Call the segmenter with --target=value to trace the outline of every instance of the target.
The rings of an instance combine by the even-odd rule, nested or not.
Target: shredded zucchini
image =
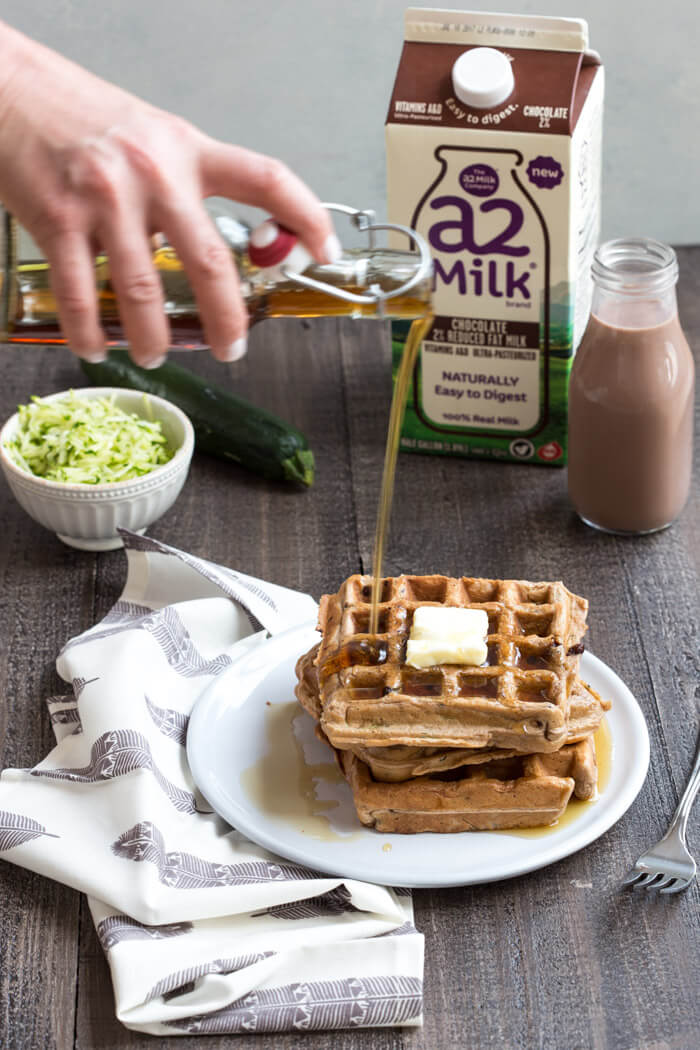
[[[65,399],[50,401],[33,395],[30,404],[18,406],[19,424],[16,436],[5,445],[15,463],[22,469],[47,480],[91,485],[118,482],[139,477],[171,459],[173,452],[169,449],[159,421],[145,419],[116,407],[114,397],[84,398],[71,391]],[[147,414],[152,414],[149,398],[144,394],[144,403]]]

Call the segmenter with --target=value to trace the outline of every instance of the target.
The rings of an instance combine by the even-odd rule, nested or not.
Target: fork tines
[[[623,885],[631,885],[634,889],[643,888],[650,890],[657,890],[662,893],[676,893],[685,890],[693,880],[694,875],[688,878],[675,875],[662,871],[651,871],[645,868],[634,867],[623,881]]]

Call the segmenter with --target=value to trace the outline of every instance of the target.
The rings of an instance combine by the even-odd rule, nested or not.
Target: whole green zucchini
[[[184,411],[193,424],[196,448],[222,458],[230,459],[268,479],[290,481],[310,486],[314,479],[314,457],[303,434],[295,428],[268,411],[257,407],[175,364],[168,362],[153,370],[142,369],[133,363],[125,350],[112,350],[105,362],[93,363],[81,360],[81,367],[93,385],[134,388],[167,399]]]

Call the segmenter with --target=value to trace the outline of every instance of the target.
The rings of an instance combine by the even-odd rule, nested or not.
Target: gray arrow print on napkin
[[[175,558],[193,569],[216,586],[239,606],[247,617],[253,632],[261,631],[265,626],[251,609],[249,600],[244,592],[247,591],[275,613],[278,611],[276,602],[270,593],[252,581],[244,579],[233,570],[218,566],[148,537],[140,536],[123,529],[119,529],[125,548],[158,553]]]
[[[413,934],[417,934],[418,932],[417,928],[413,924],[413,923],[407,920],[407,921],[397,928],[386,932],[387,933],[378,934],[377,937],[393,937]]]
[[[72,686],[76,700],[78,700],[86,686],[100,680],[98,676],[88,680],[82,677],[75,677],[72,681]]]
[[[129,603],[118,603],[105,618],[100,627],[69,641],[64,647],[63,652],[76,645],[99,640],[130,630],[144,630],[151,634],[162,650],[168,663],[176,672],[184,677],[196,677],[202,675],[216,675],[233,662],[226,653],[206,661],[195,647],[189,634],[175,610],[169,607],[156,611]],[[113,615],[119,604],[141,612],[137,613],[118,611]]]
[[[189,718],[190,717],[173,709],[161,708],[157,706],[145,695],[144,697],[147,708],[154,723],[160,732],[167,737],[172,739],[185,747]]]
[[[45,701],[54,733],[59,740],[68,735],[78,735],[83,732],[83,728],[75,697],[70,695],[48,697]]]
[[[240,971],[276,954],[273,950],[249,954],[230,959],[218,959],[176,972],[158,982],[151,990],[146,997],[146,1002],[160,996],[170,999],[193,990],[198,979],[209,974],[228,974]]]
[[[305,900],[274,905],[258,912],[252,913],[252,917],[270,916],[276,918],[287,920],[297,920],[361,911],[352,902],[351,893],[343,883],[339,886],[323,894]]]
[[[49,715],[51,724],[69,725],[70,724],[80,725],[81,721],[77,707],[73,706],[51,710]],[[70,701],[70,698],[52,698],[51,703],[55,703],[58,700]]]
[[[106,615],[97,627],[76,637],[71,639],[66,643],[61,652],[65,652],[77,645],[111,636],[126,630],[140,628],[142,620],[154,613],[151,608],[126,601],[118,600]]]
[[[105,624],[107,623],[124,624],[151,614],[153,610],[151,607],[120,599],[115,602],[101,622]]]
[[[274,612],[277,613],[277,605],[269,592],[252,581],[241,578],[234,570],[217,567],[178,550],[177,558],[194,569],[204,577],[217,586],[238,604],[246,615],[254,632],[264,629],[264,625],[250,608],[246,595],[241,590],[247,591]]]
[[[274,863],[266,861],[252,861],[231,865],[210,862],[192,854],[176,851],[166,852],[163,836],[157,827],[150,822],[141,822],[124,833],[110,846],[115,855],[132,861],[153,863],[157,867],[159,882],[176,889],[194,889],[323,878],[321,874],[290,863]]]
[[[120,942],[128,940],[158,940],[183,935],[193,930],[193,924],[187,921],[175,923],[156,925],[145,925],[126,915],[118,914],[106,918],[100,921],[96,928],[97,934],[103,949],[106,953]]]
[[[60,836],[47,832],[45,827],[31,818],[18,814],[0,810],[0,852],[7,851],[42,836],[47,837],[59,838]]]
[[[297,983],[252,992],[225,1008],[207,1015],[201,1015],[165,1022],[170,1026],[190,1033],[211,1034],[232,1034],[240,1032],[277,1032],[293,1030],[311,1030],[400,1025],[419,1017],[422,1005],[422,982],[416,977],[381,976],[372,978],[354,978],[325,981]]]
[[[178,673],[185,677],[194,677],[202,675],[215,675],[233,663],[227,654],[221,654],[213,659],[205,661],[194,645],[189,634],[175,611],[170,607],[166,607],[158,613],[146,618],[142,624],[143,628],[149,631],[160,646],[170,666]]]
[[[53,769],[32,768],[31,775],[80,783],[95,783],[126,775],[140,769],[150,770],[159,786],[165,793],[178,811],[186,813],[197,813],[195,796],[190,792],[177,787],[162,774],[154,762],[148,742],[144,736],[132,730],[115,730],[102,735],[92,745],[89,765],[78,769],[63,768]]]

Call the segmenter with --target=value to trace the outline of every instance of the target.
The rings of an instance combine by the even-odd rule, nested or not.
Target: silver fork
[[[700,787],[700,739],[695,761],[687,786],[681,798],[668,830],[660,841],[638,859],[622,884],[652,890],[658,890],[662,893],[675,893],[685,890],[694,879],[698,866],[686,847],[685,838],[686,827],[691,807]]]

